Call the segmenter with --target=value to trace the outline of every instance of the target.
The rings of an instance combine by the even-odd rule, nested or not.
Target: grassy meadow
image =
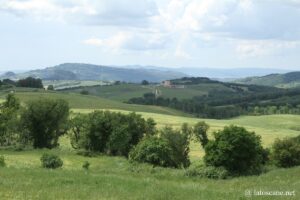
[[[6,150],[0,150],[0,154],[5,157],[7,167],[0,168],[0,200],[22,199],[39,199],[48,200],[66,199],[70,200],[79,199],[178,199],[222,200],[263,199],[299,199],[300,184],[299,179],[300,167],[288,169],[273,169],[266,173],[259,176],[253,176],[234,178],[226,180],[216,180],[186,177],[183,169],[167,169],[158,167],[154,168],[145,164],[134,165],[128,162],[125,158],[100,155],[93,157],[86,157],[78,154],[71,147],[68,136],[63,136],[60,140],[59,148],[51,150],[44,149],[40,150],[29,149],[24,151]],[[264,146],[268,147],[277,138],[294,136],[300,134],[300,116],[290,115],[250,116],[244,116],[228,120],[199,119],[171,109],[152,106],[129,105],[95,96],[66,93],[26,91],[17,91],[16,95],[24,103],[30,100],[42,97],[53,98],[61,98],[68,101],[74,113],[88,113],[99,109],[110,110],[118,112],[127,112],[134,111],[146,118],[153,117],[160,128],[166,125],[180,127],[182,123],[194,124],[199,121],[205,121],[211,126],[210,133],[231,124],[240,125],[261,135]],[[64,161],[63,169],[53,170],[42,169],[39,157],[46,152],[57,153]],[[296,196],[245,196],[245,191],[249,190],[276,191],[296,191]],[[192,143],[190,157],[193,165],[201,162],[203,151],[198,143]],[[84,161],[88,161],[92,164],[87,172],[81,167]],[[1,96],[2,100],[5,94]]]
[[[93,199],[204,199],[216,199],[221,200],[226,199],[248,199],[245,195],[245,190],[282,191],[300,191],[300,186],[299,179],[300,167],[288,169],[276,169],[260,176],[243,177],[226,180],[215,180],[184,177],[184,170],[153,168],[147,165],[142,165],[134,166],[127,162],[125,158],[100,156],[89,158],[77,155],[73,151],[59,150],[51,150],[60,155],[64,162],[63,169],[53,170],[41,169],[39,159],[45,150],[20,152],[2,151],[7,159],[8,167],[0,169],[0,199]],[[81,166],[84,161],[90,161],[91,167],[88,172],[84,171]],[[249,199],[273,199],[275,198],[266,196],[262,197],[257,196]],[[277,199],[297,199],[297,197],[282,196]]]
[[[195,96],[200,96],[208,94],[209,91],[213,90],[226,91],[230,90],[230,89],[221,84],[217,83],[211,83],[209,84],[204,83],[196,85],[186,85],[184,89],[168,88],[161,86],[150,85],[130,84],[113,85],[105,86],[97,86],[69,89],[65,91],[70,92],[79,93],[83,90],[88,91],[89,94],[101,97],[123,102],[136,97],[142,97],[145,93],[149,93],[155,90],[159,90],[161,96],[167,98],[171,98],[175,97],[178,99],[186,99],[191,98]]]
[[[138,112],[147,112],[174,115],[188,116],[188,114],[183,113],[183,112],[168,108],[155,106],[146,106],[140,105],[126,104],[121,102],[103,98],[96,96],[76,94],[77,93],[68,93],[52,92],[48,92],[40,90],[16,90],[16,97],[20,99],[23,104],[31,100],[35,100],[40,98],[57,99],[63,99],[69,102],[70,108],[85,109],[109,109],[124,110]],[[7,93],[0,93],[0,99],[4,99]]]

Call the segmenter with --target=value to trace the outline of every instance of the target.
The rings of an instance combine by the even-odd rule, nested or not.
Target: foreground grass
[[[125,158],[101,156],[93,157],[84,157],[76,154],[72,150],[60,149],[54,150],[36,150],[20,152],[6,151],[0,151],[0,154],[4,155],[7,161],[7,167],[0,169],[0,199],[110,199],[210,199],[247,199],[244,194],[246,190],[279,191],[296,191],[296,197],[286,197],[282,196],[278,199],[298,199],[297,191],[300,191],[300,184],[299,179],[300,167],[289,169],[277,169],[260,176],[243,177],[226,180],[214,180],[184,177],[184,170],[156,168],[146,165],[131,165]],[[64,162],[63,168],[56,170],[41,169],[39,159],[42,153],[50,151],[60,155]],[[82,169],[82,165],[85,160],[91,162],[91,169],[87,172]],[[252,199],[274,199],[274,197],[263,196],[265,197],[256,197]]]

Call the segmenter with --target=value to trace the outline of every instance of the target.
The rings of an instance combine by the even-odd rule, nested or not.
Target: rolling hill
[[[52,67],[49,67],[44,69],[34,70],[23,73],[16,74],[11,72],[6,73],[0,77],[0,79],[8,78],[11,79],[15,79],[24,78],[29,76],[37,78],[41,78],[43,80],[92,80],[115,81],[136,82],[140,82],[143,80],[147,80],[151,82],[160,82],[164,80],[169,79],[178,78],[186,76],[184,73],[178,72],[154,69],[134,68],[127,68],[104,66],[88,64],[70,63],[66,63]]]
[[[101,97],[119,101],[127,101],[132,98],[142,97],[146,93],[153,93],[157,90],[160,96],[164,98],[190,99],[195,97],[208,95],[208,94],[217,92],[220,93],[227,93],[229,92],[237,94],[244,91],[249,93],[254,92],[252,86],[243,85],[239,84],[226,83],[205,78],[198,78],[198,82],[190,83],[185,82],[181,82],[181,79],[177,79],[171,80],[176,84],[181,84],[186,86],[180,89],[181,88],[164,87],[163,85],[155,84],[146,85],[136,84],[122,84],[118,85],[94,86],[85,86],[74,88],[67,88],[63,91],[68,92],[80,93],[83,91],[87,91],[89,94]],[[261,86],[257,86],[256,89],[263,91],[268,91],[271,89],[269,87]]]
[[[288,72],[290,73],[280,74],[272,74],[264,76],[258,77],[259,76],[254,77],[250,77],[236,80],[235,82],[245,84],[251,84],[258,85],[271,86],[283,88],[287,88],[298,87],[300,86],[300,72]]]
[[[258,68],[199,68],[184,67],[180,68],[175,68],[174,70],[176,71],[185,73],[191,76],[197,76],[213,78],[220,79],[220,80],[235,79],[243,78],[251,76],[264,76],[269,74],[278,73],[286,73],[292,71],[290,70],[278,69]]]
[[[63,99],[67,101],[72,109],[105,109],[120,110],[138,112],[146,112],[164,114],[184,116],[190,116],[182,112],[172,109],[163,107],[155,106],[130,105],[121,102],[89,95],[83,95],[72,93],[50,92],[46,92],[48,91],[26,88],[14,88],[16,97],[20,99],[23,104],[28,102],[34,100],[41,98],[56,99]],[[10,89],[6,90],[0,90],[0,102],[4,100]]]

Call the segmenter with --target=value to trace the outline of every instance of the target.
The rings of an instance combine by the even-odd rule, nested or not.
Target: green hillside
[[[188,99],[192,98],[196,96],[201,96],[206,95],[210,92],[216,91],[223,92],[238,92],[234,88],[221,82],[213,82],[209,83],[201,83],[197,84],[185,85],[185,88],[172,88],[166,87],[159,85],[152,85],[130,84],[111,85],[101,86],[92,86],[73,88],[62,90],[68,92],[80,93],[83,91],[88,91],[89,94],[97,96],[114,100],[123,101],[121,102],[127,101],[132,98],[142,97],[146,93],[153,93],[157,90],[160,96],[166,98],[172,98],[176,97],[178,99]],[[248,88],[246,86],[242,88]]]
[[[175,115],[182,115],[187,116],[187,114],[182,113],[182,112],[167,108],[154,106],[130,105],[116,101],[111,100],[89,95],[84,95],[72,93],[48,92],[41,90],[32,89],[24,88],[17,88],[16,93],[16,97],[18,97],[21,101],[25,103],[31,100],[34,100],[39,98],[60,99],[66,99],[69,103],[71,108],[94,109],[114,109],[131,111],[140,112],[146,112],[166,114]],[[0,92],[0,98],[4,99],[8,92]]]
[[[288,88],[299,87],[300,85],[300,72],[289,72],[291,73],[281,74],[271,74],[266,76],[258,77],[250,77],[236,80],[235,82],[245,84],[250,84],[261,85],[278,87],[283,88]]]
[[[62,90],[65,92],[69,92],[80,93],[83,91],[87,91],[91,95],[98,96],[104,98],[115,100],[122,101],[122,102],[134,97],[138,97],[143,95],[144,93],[153,92],[154,88],[153,86],[143,86],[139,84],[119,84],[121,85],[116,85],[98,86],[84,87]]]

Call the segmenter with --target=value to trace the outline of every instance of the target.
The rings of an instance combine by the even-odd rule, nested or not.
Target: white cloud
[[[287,49],[295,48],[300,45],[300,42],[291,41],[287,41],[267,40],[250,40],[246,41],[240,41],[236,48],[237,53],[241,55],[243,57],[255,57],[272,55],[281,52],[279,51],[284,51]]]
[[[17,16],[28,16],[40,20],[61,20],[75,22],[79,22],[83,24],[100,25],[113,25],[136,26],[147,26],[148,20],[152,17],[157,14],[157,8],[155,2],[151,0],[79,0],[6,0],[0,0],[0,12],[3,11],[11,13]]]
[[[186,48],[186,46],[197,44],[199,48],[208,47],[212,47],[216,48],[226,45],[230,48],[231,41],[235,41],[236,52],[244,57],[249,56],[265,56],[280,53],[287,49],[295,48],[300,40],[300,26],[297,24],[300,17],[300,10],[296,5],[300,4],[300,0],[226,0],[222,1],[216,0],[171,0],[168,4],[160,8],[160,16],[155,19],[156,26],[165,31],[170,32],[176,35],[174,41],[176,41],[175,48],[175,55],[185,58],[191,58],[191,53],[195,55],[195,49],[191,48]],[[205,43],[212,44],[214,45],[208,45]]]
[[[143,51],[154,50],[163,49],[165,48],[167,44],[167,40],[165,36],[164,35],[156,34],[142,34],[130,32],[120,32],[108,38],[103,39],[97,38],[91,38],[83,41],[84,44],[89,45],[97,46],[107,50],[112,50],[110,51],[118,52],[123,50],[136,51]]]
[[[300,0],[185,0],[0,0],[0,12],[8,12],[21,17],[30,17],[39,20],[53,20],[84,25],[91,25],[98,26],[110,32],[112,36],[106,38],[92,37],[82,42],[87,45],[97,46],[108,51],[146,51],[167,50],[164,53],[185,59],[190,59],[202,48],[218,48],[217,45],[223,45],[230,41],[236,41],[233,46],[238,54],[245,56],[264,56],[278,52],[282,49],[289,49],[297,45],[300,38],[300,28],[298,20],[300,16]]]
[[[87,45],[96,46],[103,46],[105,44],[104,40],[96,38],[89,38],[91,39],[84,40],[83,43]]]
[[[192,59],[192,56],[181,48],[179,47],[177,48],[176,49],[176,50],[174,54],[177,58],[190,59]]]

